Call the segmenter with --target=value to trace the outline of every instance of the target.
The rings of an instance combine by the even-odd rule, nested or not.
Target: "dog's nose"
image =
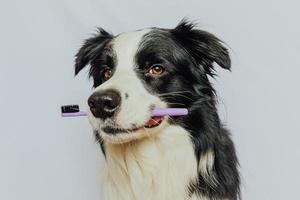
[[[102,91],[96,92],[91,95],[88,100],[88,104],[93,115],[97,118],[105,119],[113,116],[114,114],[118,109],[120,105],[121,101],[121,97],[119,93],[117,91],[113,90],[106,90]]]

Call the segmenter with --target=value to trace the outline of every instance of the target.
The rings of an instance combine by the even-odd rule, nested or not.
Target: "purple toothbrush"
[[[152,116],[181,116],[186,115],[188,114],[188,110],[185,108],[155,108],[152,112]],[[87,116],[87,114],[85,112],[79,111],[79,106],[77,105],[66,105],[61,107],[62,112],[61,115],[63,117],[72,117],[83,116]]]

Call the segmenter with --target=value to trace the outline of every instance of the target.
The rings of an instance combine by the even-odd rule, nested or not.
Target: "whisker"
[[[168,119],[174,123],[175,123],[175,119],[170,116],[168,116]]]
[[[170,92],[168,93],[164,93],[157,95],[160,97],[166,97],[164,98],[173,97],[183,97],[189,99],[193,101],[193,99],[186,95],[182,94],[180,93],[182,92]]]
[[[186,105],[182,103],[170,102],[166,104],[173,105],[177,105],[186,106]]]
[[[187,91],[176,91],[170,92],[162,93],[159,95],[168,94],[177,94],[186,93],[190,93],[192,92],[185,90]]]
[[[183,97],[193,101],[194,99],[191,98],[185,95],[179,94],[164,94],[159,96],[160,97],[166,98],[171,97]]]

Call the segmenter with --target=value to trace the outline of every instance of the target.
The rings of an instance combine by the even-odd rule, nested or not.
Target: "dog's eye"
[[[149,73],[155,76],[159,76],[163,74],[165,71],[165,69],[160,65],[156,64],[154,65],[149,69]]]
[[[103,66],[102,74],[102,78],[105,80],[106,80],[110,79],[112,75],[112,71],[109,67],[105,65],[106,66]]]

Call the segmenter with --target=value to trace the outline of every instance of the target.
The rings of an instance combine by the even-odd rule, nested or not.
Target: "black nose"
[[[98,118],[105,119],[113,116],[116,111],[117,111],[119,107],[121,102],[121,98],[119,93],[113,90],[106,90],[102,91],[96,92],[89,97],[88,102],[90,109],[94,116]]]

